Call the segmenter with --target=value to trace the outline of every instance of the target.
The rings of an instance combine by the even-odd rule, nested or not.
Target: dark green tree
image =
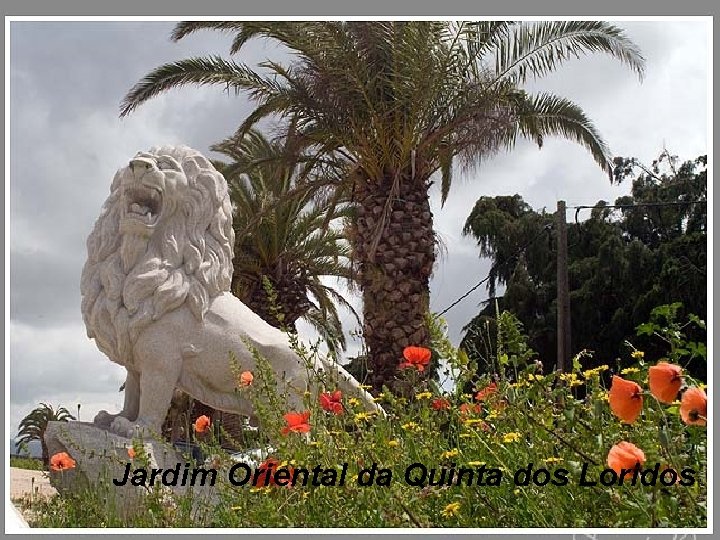
[[[637,326],[648,321],[654,307],[681,302],[684,309],[677,316],[694,314],[705,320],[707,309],[707,209],[705,204],[707,192],[706,156],[682,163],[665,151],[649,168],[634,159],[615,158],[614,174],[617,182],[632,180],[631,194],[617,199],[612,207],[602,200],[591,211],[589,219],[568,223],[569,276],[572,320],[571,327],[572,351],[586,349],[594,351],[594,364],[612,364],[618,358],[627,358],[628,349],[623,343],[628,340],[657,356],[664,353],[661,344],[647,336],[636,336]],[[493,264],[488,286],[490,299],[485,307],[466,327],[461,346],[481,360],[487,323],[494,324],[496,305],[517,315],[529,336],[530,344],[550,370],[554,366],[556,354],[556,246],[553,232],[554,214],[534,210],[518,195],[510,197],[484,197],[478,200],[465,225],[464,232],[477,240],[481,256],[490,258]],[[706,368],[703,358],[695,357],[689,363],[693,373],[703,376]],[[502,296],[495,294],[498,284],[506,286]],[[699,334],[688,338],[703,339]]]

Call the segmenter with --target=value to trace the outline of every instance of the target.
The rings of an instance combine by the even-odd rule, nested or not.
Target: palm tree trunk
[[[359,206],[355,230],[354,249],[359,268],[358,280],[363,291],[364,323],[363,333],[368,352],[369,383],[379,392],[384,384],[396,390],[400,387],[395,381],[397,366],[401,362],[403,349],[407,346],[429,346],[429,332],[425,318],[429,308],[429,281],[435,258],[432,218],[426,182],[405,180],[400,182],[399,192],[392,203],[374,251],[373,244],[376,239],[378,223],[381,219],[391,191],[392,179],[387,177],[381,185],[367,185],[366,192],[359,194]]]
[[[277,306],[273,306],[263,285],[262,281],[257,281],[250,286],[248,293],[240,298],[251,310],[257,314],[267,323],[277,328],[285,328],[292,332],[296,331],[296,323],[299,318],[306,314],[311,306],[307,296],[305,283],[294,279],[286,283],[276,283],[270,280],[276,295]],[[282,313],[282,320],[277,319]]]

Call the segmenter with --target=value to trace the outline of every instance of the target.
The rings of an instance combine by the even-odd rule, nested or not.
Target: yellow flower
[[[432,393],[428,391],[424,392],[423,392],[416,394],[415,398],[419,400],[424,399],[430,399],[428,398],[432,397]]]
[[[486,416],[486,420],[492,420],[497,418],[498,416],[497,412],[494,411],[489,413]]]
[[[472,435],[471,433],[463,432],[464,433],[460,433],[459,436],[461,438],[468,438],[472,437]]]
[[[449,517],[457,515],[459,512],[461,504],[457,502],[453,503],[450,503],[446,506],[442,512],[441,512],[444,517]]]
[[[311,392],[307,391],[305,391],[304,394],[305,397],[307,397],[311,396]]]
[[[486,464],[486,462],[482,461],[472,461],[468,462],[468,465],[474,467],[480,467]]]
[[[705,390],[707,389],[707,385],[703,383],[699,383],[698,386],[701,390]]]
[[[367,390],[367,389],[371,389],[373,387],[370,385],[360,385],[360,388]]]
[[[399,446],[400,442],[397,440],[391,440],[387,442],[387,445],[391,447],[395,447]]]
[[[583,372],[583,377],[586,379],[590,379],[590,378],[599,376],[600,371],[599,368],[593,368],[595,369],[590,369]]]
[[[563,458],[555,457],[550,457],[543,460],[546,463],[558,463],[563,461]]]
[[[559,378],[563,381],[568,382],[572,384],[573,382],[578,380],[577,378],[577,374],[575,373],[560,373]]]
[[[528,380],[535,381],[540,381],[544,380],[544,376],[539,374],[538,375],[534,374],[529,374],[528,376]]]
[[[630,374],[636,373],[640,371],[638,368],[630,367],[631,368],[626,368],[622,370],[621,369],[621,374],[625,375]]]
[[[517,432],[508,432],[510,433],[506,433],[503,437],[503,441],[504,443],[508,443],[517,442],[520,438],[521,434]]]
[[[349,398],[347,402],[348,402],[348,405],[353,406],[359,405],[360,404],[360,400],[356,398],[352,397],[354,398]]]
[[[633,351],[630,356],[634,359],[640,360],[644,358],[644,353],[643,351],[635,350],[637,351]]]
[[[605,371],[609,369],[609,366],[605,364],[603,364],[597,368],[600,372]]]
[[[370,413],[364,412],[360,413],[355,414],[355,421],[358,422],[367,420],[371,417]]]
[[[482,424],[485,422],[481,419],[474,419],[471,418],[463,420],[463,424],[468,427],[475,425]],[[493,414],[495,413],[490,413]],[[488,417],[490,416],[489,414]]]
[[[599,393],[598,397],[603,401],[609,402],[609,394],[607,391],[603,391]]]
[[[582,381],[575,379],[570,381],[569,380],[569,385],[572,389],[572,387],[581,386],[584,384]]]
[[[401,425],[402,429],[409,431],[416,431],[420,430],[420,425],[415,422],[411,422]]]
[[[520,388],[528,386],[530,386],[530,384],[528,381],[524,380],[523,381],[519,381],[514,383],[511,383],[509,386],[513,388]]]
[[[447,451],[442,454],[442,458],[445,459],[449,459],[455,457],[460,453],[458,448],[454,448],[451,450]]]

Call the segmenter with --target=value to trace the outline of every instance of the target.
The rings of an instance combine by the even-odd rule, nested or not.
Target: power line
[[[685,206],[695,204],[707,204],[707,200],[695,200],[693,201],[677,201],[661,202],[639,203],[624,205],[595,205],[591,206],[587,205],[569,206],[567,208],[576,210],[575,215],[576,224],[580,210],[585,209],[599,209],[610,208],[627,209],[649,207]]]
[[[503,265],[508,264],[516,259],[520,255],[541,236],[548,230],[552,229],[552,224],[548,224],[543,227],[543,229],[528,242],[520,248],[517,252],[507,259],[492,265],[486,277],[485,277],[442,311],[434,316],[439,317],[443,315],[462,301],[478,288],[490,279],[491,276],[496,269]]]

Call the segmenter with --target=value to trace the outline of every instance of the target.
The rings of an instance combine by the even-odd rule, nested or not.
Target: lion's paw
[[[109,413],[105,410],[100,410],[94,418],[93,423],[98,426],[104,428],[109,429],[113,421],[118,415],[116,414],[114,415]]]
[[[111,431],[123,437],[129,438],[133,438],[142,434],[142,427],[122,416],[117,416],[112,422],[110,426]]]

